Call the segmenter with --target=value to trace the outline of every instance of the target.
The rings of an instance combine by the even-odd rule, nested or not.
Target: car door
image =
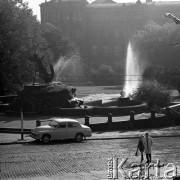
[[[67,125],[68,124],[64,122],[60,122],[56,128],[55,131],[55,139],[60,139],[61,140],[68,139]]]
[[[74,139],[78,131],[78,127],[77,123],[73,122],[68,122],[68,138],[70,139]]]

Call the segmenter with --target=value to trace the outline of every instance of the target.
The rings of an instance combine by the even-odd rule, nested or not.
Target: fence
[[[130,130],[137,129],[154,128],[165,127],[169,126],[174,125],[174,121],[173,121],[166,115],[161,115],[155,114],[155,112],[153,109],[151,112],[150,118],[138,119],[136,119],[135,112],[133,111],[130,112],[129,120],[119,121],[113,122],[113,114],[111,113],[107,114],[106,119],[107,117],[107,122],[102,123],[92,124],[90,123],[90,119],[91,117],[87,115],[85,117],[85,125],[89,126],[92,130],[92,131],[96,131],[115,130]],[[38,120],[37,125],[38,126],[42,125],[41,124]]]
[[[111,130],[129,130],[138,129],[153,128],[166,127],[172,125],[173,123],[170,118],[167,117],[169,116],[163,115],[157,118],[155,113],[152,109],[151,114],[151,115],[149,119],[135,119],[135,114],[132,110],[130,114],[129,120],[114,122],[113,121],[113,116],[110,112],[107,116],[107,121],[106,123],[90,124],[90,117],[88,116],[85,117],[85,125],[91,127],[92,131],[96,131]]]

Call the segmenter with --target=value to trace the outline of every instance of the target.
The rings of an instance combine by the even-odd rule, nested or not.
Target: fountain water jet
[[[60,57],[57,62],[54,66],[55,76],[55,81],[59,81],[58,80],[64,69],[67,65],[68,64],[70,59],[66,57]]]
[[[130,41],[127,48],[126,65],[126,69],[125,82],[124,89],[126,96],[128,96],[133,93],[133,92],[137,87],[140,81],[143,70],[142,66],[140,66],[140,64],[137,51],[134,51],[134,50]]]
[[[64,81],[66,84],[69,83],[72,85],[80,85],[82,80],[83,83],[84,81],[84,75],[83,66],[80,55],[78,53],[74,53],[64,57],[60,57],[56,64],[54,65],[55,75],[55,81]]]

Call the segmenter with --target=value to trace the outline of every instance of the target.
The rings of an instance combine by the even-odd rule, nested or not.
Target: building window
[[[109,32],[106,31],[102,32],[102,38],[103,38],[107,39],[108,37],[108,33]]]
[[[75,38],[77,39],[81,37],[81,31],[80,30],[76,30],[75,33]]]
[[[72,16],[72,20],[75,22],[78,20],[77,15],[75,12]]]
[[[117,45],[115,45],[114,50],[114,54],[115,56],[119,56],[120,52],[120,47]]]
[[[103,51],[103,56],[107,56],[108,54],[108,47],[107,46],[103,46],[103,47],[102,51],[103,49],[102,53]]]
[[[98,53],[98,49],[96,45],[93,45],[92,48],[92,52],[93,56],[96,56]]]
[[[96,20],[96,16],[94,15],[95,14],[91,15],[91,20],[94,21]]]
[[[115,29],[115,30],[114,34],[115,38],[119,38],[120,37],[120,33],[119,29]]]
[[[70,17],[65,15],[64,14],[62,18],[64,23],[66,23],[70,21]]]
[[[77,17],[78,21],[82,21],[82,13],[79,12],[77,15]]]

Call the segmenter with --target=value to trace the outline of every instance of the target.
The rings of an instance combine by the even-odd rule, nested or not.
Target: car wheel
[[[76,142],[82,142],[83,141],[83,137],[85,137],[81,134],[77,134],[75,138]]]
[[[49,143],[50,139],[50,135],[44,135],[42,138],[43,143],[47,143],[45,144]]]

